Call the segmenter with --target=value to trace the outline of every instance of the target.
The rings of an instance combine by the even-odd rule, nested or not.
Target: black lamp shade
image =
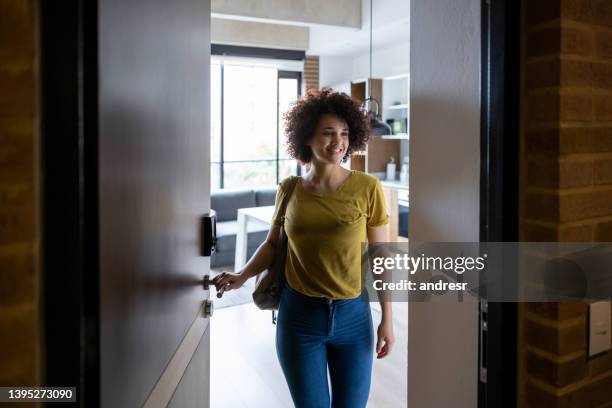
[[[376,112],[371,112],[370,120],[370,124],[371,132],[374,136],[379,136],[392,135],[393,132],[390,126],[386,123],[381,121],[376,118]]]

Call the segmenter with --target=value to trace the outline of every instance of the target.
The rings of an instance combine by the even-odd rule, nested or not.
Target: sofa
[[[211,256],[211,268],[217,268],[226,267],[233,270],[235,255],[235,248],[237,225],[237,212],[239,208],[266,206],[274,205],[277,187],[261,187],[263,188],[249,189],[219,190],[211,193],[211,209],[216,210],[216,235],[217,239],[215,252]],[[266,239],[269,227],[255,223],[247,223],[248,234],[247,247],[247,259],[249,259],[258,247]]]

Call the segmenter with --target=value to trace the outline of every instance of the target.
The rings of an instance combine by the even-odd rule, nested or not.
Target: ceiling
[[[295,26],[293,35],[290,25],[299,26],[308,31],[308,39],[303,44],[308,55],[344,57],[353,57],[367,52],[369,48],[370,32],[370,0],[329,0],[214,0],[212,4],[212,17],[234,20],[237,24],[224,32],[226,40],[221,42],[278,48],[300,48],[299,43],[293,44],[292,40],[299,34]],[[372,0],[373,24],[372,44],[375,50],[409,42],[410,30],[410,0]],[[254,40],[258,34],[268,34],[258,42]],[[217,37],[219,30],[213,32],[213,37]]]

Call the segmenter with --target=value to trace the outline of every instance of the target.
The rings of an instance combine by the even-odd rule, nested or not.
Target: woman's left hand
[[[385,357],[390,353],[393,346],[394,341],[393,326],[392,321],[382,320],[378,327],[377,334],[377,343],[376,345],[377,359],[381,359]]]

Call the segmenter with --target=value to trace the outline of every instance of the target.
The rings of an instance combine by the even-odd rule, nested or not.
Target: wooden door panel
[[[209,208],[209,44],[210,2],[199,0],[99,0],[99,100],[100,323],[101,403],[103,407],[137,407],[143,404],[196,317],[205,294],[199,281],[208,268],[208,261],[198,255],[198,235],[199,219]],[[200,378],[201,386],[208,385],[208,379]]]
[[[201,341],[178,386],[175,393],[169,403],[167,408],[179,408],[208,407],[210,399],[210,391],[208,386],[203,386],[201,380],[210,378],[210,326],[204,334]]]

